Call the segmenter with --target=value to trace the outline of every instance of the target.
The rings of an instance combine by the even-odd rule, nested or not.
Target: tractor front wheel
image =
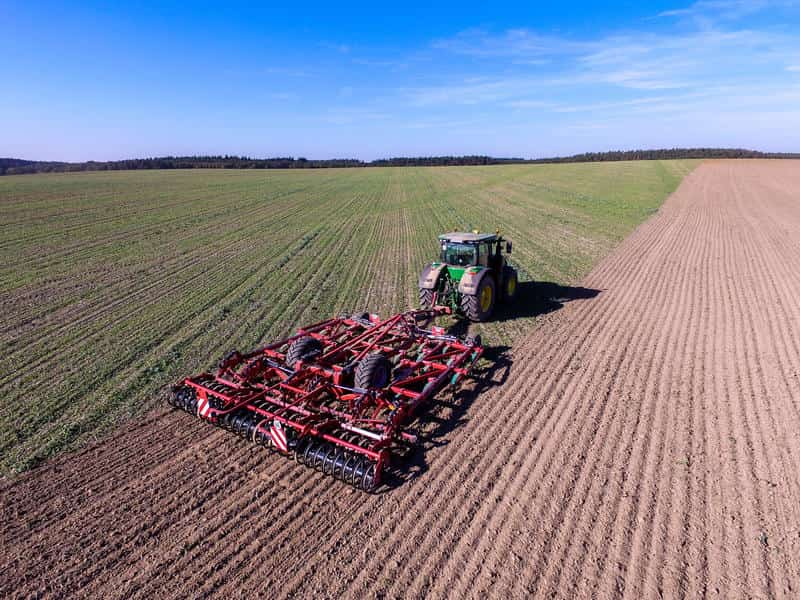
[[[487,274],[481,281],[475,294],[463,294],[461,300],[461,309],[468,319],[480,322],[488,320],[491,316],[494,308],[496,296],[495,283],[493,278]]]

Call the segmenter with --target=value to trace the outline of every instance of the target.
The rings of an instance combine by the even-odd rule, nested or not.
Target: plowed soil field
[[[1,485],[0,596],[48,595],[147,598],[158,596],[436,597],[691,598],[797,597],[800,592],[800,287],[800,163],[787,161],[706,162],[691,173],[661,208],[583,279],[584,293],[546,317],[484,374],[484,380],[436,406],[437,419],[428,424],[424,456],[383,494],[366,495],[176,412],[155,411],[100,443],[59,458]]]

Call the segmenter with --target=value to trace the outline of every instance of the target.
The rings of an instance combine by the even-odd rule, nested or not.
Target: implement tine
[[[345,318],[327,320],[300,330],[297,334],[247,354],[229,353],[216,375],[205,373],[185,379],[173,388],[169,404],[310,467],[368,492],[380,486],[382,473],[394,453],[416,438],[404,430],[432,397],[467,374],[482,352],[481,340],[464,340],[444,333],[440,328],[425,329],[418,325],[419,321],[447,313],[446,309],[438,308],[400,313],[366,327],[361,320]],[[384,374],[374,379],[379,367]],[[287,364],[289,354],[295,364]]]

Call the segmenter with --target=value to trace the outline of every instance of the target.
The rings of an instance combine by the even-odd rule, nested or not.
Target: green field
[[[436,234],[459,229],[499,230],[514,242],[513,258],[523,279],[567,284],[576,282],[638,224],[655,211],[697,161],[625,163],[286,171],[141,171],[0,177],[0,278],[2,285],[0,396],[0,472],[11,475],[66,449],[75,447],[163,401],[168,385],[182,376],[211,367],[228,349],[248,349],[306,323],[344,312],[364,309],[384,314],[416,306],[416,276],[425,262],[437,254]],[[489,344],[510,344],[534,324],[536,311],[523,305],[498,322],[472,327]]]

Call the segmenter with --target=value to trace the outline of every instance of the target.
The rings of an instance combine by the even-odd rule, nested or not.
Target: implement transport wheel
[[[389,384],[391,373],[391,364],[386,356],[380,352],[374,352],[369,354],[360,361],[355,370],[355,386],[362,389],[373,388],[382,388]]]
[[[421,308],[425,309],[429,309],[433,307],[433,303],[434,291],[431,289],[419,288],[419,304]]]
[[[322,345],[320,341],[310,336],[303,336],[293,341],[290,345],[286,355],[286,364],[289,368],[294,369],[298,361],[305,360],[322,353]]]
[[[518,276],[515,268],[506,266],[503,270],[503,287],[504,285],[503,294],[504,300],[512,303],[516,296],[518,284]]]
[[[351,317],[349,318],[359,323],[366,328],[370,328],[374,326],[370,319],[370,313],[366,312],[362,312],[360,313],[355,313],[349,316]]]
[[[496,296],[495,285],[494,281],[490,274],[481,279],[476,295],[464,294],[461,300],[461,309],[469,320],[481,322],[488,320],[491,316],[494,308]]]

